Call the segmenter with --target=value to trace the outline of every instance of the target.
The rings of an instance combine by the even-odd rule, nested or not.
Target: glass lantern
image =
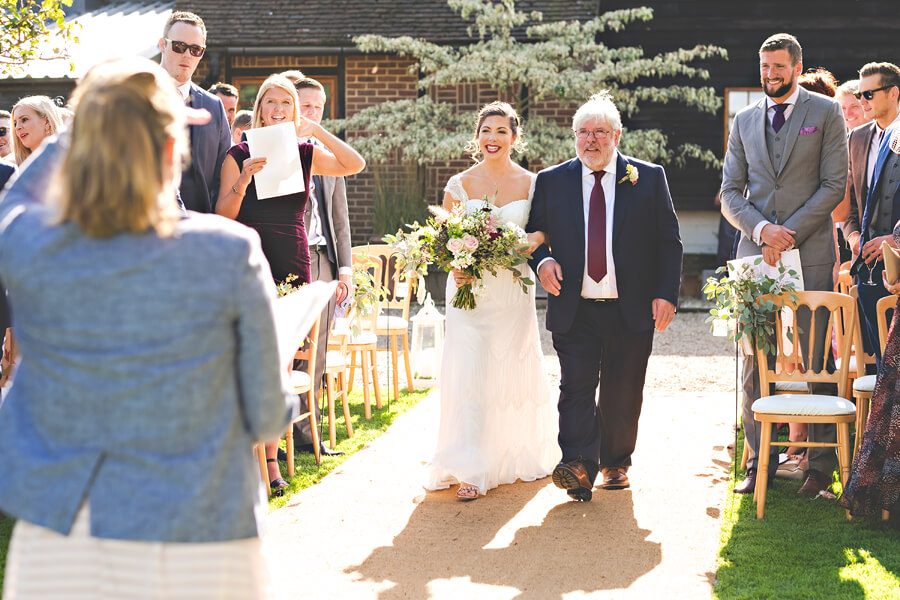
[[[426,297],[422,307],[415,316],[411,317],[412,325],[412,333],[411,352],[414,377],[426,379],[436,379],[440,369],[443,348],[444,328],[445,318],[437,309],[429,293]]]

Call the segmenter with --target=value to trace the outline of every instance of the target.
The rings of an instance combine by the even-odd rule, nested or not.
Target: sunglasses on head
[[[889,89],[895,85],[887,85],[875,89],[857,92],[854,96],[858,99],[862,98],[868,101],[872,100],[876,92],[885,90]]]
[[[188,44],[181,41],[176,41],[168,38],[164,38],[165,41],[170,44],[173,51],[179,54],[183,54],[188,50],[193,57],[202,57],[205,51],[205,47],[203,46]]]

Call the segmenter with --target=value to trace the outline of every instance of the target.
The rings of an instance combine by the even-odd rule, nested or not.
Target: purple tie
[[[783,126],[785,122],[785,118],[784,114],[787,108],[791,104],[785,103],[780,104],[776,104],[772,107],[775,111],[772,122],[772,125],[775,132],[777,134]]]
[[[595,183],[590,196],[588,227],[588,274],[595,282],[599,282],[607,275],[606,244],[606,211],[605,196],[602,186],[602,179],[605,174],[604,170],[599,172],[593,172]]]

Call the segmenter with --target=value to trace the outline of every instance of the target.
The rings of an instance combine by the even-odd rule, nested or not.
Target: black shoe
[[[342,451],[329,449],[324,444],[320,442],[320,455],[325,456],[342,456],[346,454]],[[307,453],[314,454],[314,449],[312,443],[296,446],[296,450],[301,453]]]

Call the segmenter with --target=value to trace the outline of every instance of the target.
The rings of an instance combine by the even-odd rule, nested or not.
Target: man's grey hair
[[[859,79],[853,79],[845,82],[838,87],[836,91],[836,97],[840,98],[839,97],[843,95],[856,95],[859,91]]]
[[[573,118],[573,131],[580,129],[585,122],[594,118],[604,120],[617,131],[622,130],[622,123],[620,114],[613,101],[612,95],[606,90],[603,90],[598,93],[591,96],[588,101],[581,106],[576,112]]]

